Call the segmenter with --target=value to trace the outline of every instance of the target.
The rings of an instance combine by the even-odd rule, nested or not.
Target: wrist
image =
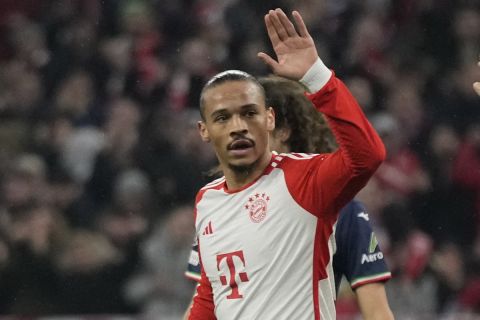
[[[319,91],[328,81],[330,79],[332,72],[330,69],[328,69],[320,58],[317,58],[316,62],[315,62],[303,76],[299,81],[306,86],[312,94],[313,93]]]

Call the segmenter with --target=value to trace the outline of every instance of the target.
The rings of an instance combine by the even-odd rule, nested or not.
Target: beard
[[[244,165],[238,165],[228,164],[229,169],[230,169],[237,175],[244,176],[248,176],[255,168],[258,164],[260,160],[261,159],[257,159],[257,160],[250,164]]]

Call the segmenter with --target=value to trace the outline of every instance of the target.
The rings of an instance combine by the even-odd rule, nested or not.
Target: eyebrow
[[[210,114],[210,117],[213,118],[219,114],[228,113],[230,112],[226,109],[228,108],[221,108],[223,109],[219,109]],[[250,103],[252,104],[247,104],[243,105],[240,107],[241,111],[243,111],[247,109],[255,108],[259,107],[259,105],[254,103]]]

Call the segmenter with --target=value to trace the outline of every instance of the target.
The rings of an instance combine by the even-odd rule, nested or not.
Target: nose
[[[231,135],[240,134],[246,134],[248,131],[248,127],[246,122],[242,117],[238,115],[234,115],[232,118],[230,129],[230,133]]]

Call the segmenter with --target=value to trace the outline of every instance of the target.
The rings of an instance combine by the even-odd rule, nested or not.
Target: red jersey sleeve
[[[197,237],[199,260],[201,273],[201,277],[199,281],[190,311],[188,319],[191,320],[215,320],[216,318],[214,311],[215,307],[213,297],[213,293],[211,285],[206,275],[202,266],[201,245],[199,240]],[[202,188],[196,195],[194,211],[194,218],[195,224],[197,217],[197,205],[200,201],[208,188]]]
[[[193,303],[190,311],[188,319],[191,320],[217,320],[214,311],[215,307],[214,305],[212,288],[210,283],[202,267],[201,270],[201,280],[200,280],[196,290],[196,293],[193,299]],[[200,261],[201,264],[201,258]]]
[[[314,105],[316,109],[324,114],[334,134],[339,145],[339,149],[332,154],[320,155],[301,160],[287,159],[283,165],[288,188],[293,197],[303,208],[319,217],[335,217],[342,207],[346,205],[367,182],[381,163],[385,158],[385,148],[380,138],[368,121],[358,104],[344,84],[332,74],[331,78],[322,89],[315,93],[307,95]]]

